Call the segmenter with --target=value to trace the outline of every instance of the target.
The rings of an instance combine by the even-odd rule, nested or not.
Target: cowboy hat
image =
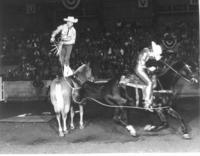
[[[161,59],[162,50],[161,46],[157,44],[153,41],[150,43],[152,44],[152,48],[154,55],[154,56],[157,61]]]
[[[73,17],[74,16],[67,16],[69,17],[62,19],[67,22],[68,22],[68,21],[73,23],[77,23],[78,21],[78,19]]]
[[[162,53],[162,49],[160,45],[156,44],[153,40],[151,43],[152,43],[152,48],[153,52],[158,53],[156,54],[161,54]]]

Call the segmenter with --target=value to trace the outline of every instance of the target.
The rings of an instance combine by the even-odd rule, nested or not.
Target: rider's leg
[[[152,101],[152,82],[150,81],[148,81],[147,86],[145,92],[146,93],[145,102],[146,106],[147,106],[151,105]]]
[[[145,82],[147,86],[144,88],[144,96],[143,94],[144,98],[142,99],[144,99],[145,107],[147,107],[147,108],[151,105],[152,101],[152,85],[153,85],[151,80],[145,72],[143,68],[137,68],[136,73],[137,71],[138,76]]]
[[[64,61],[66,52],[64,45],[60,45],[59,50],[60,51],[59,54],[59,60],[62,67],[64,66],[65,59]]]
[[[64,77],[67,77],[73,74],[73,72],[69,65],[70,63],[69,64],[70,58],[70,57],[72,49],[73,46],[71,45],[63,45],[63,49],[65,49],[65,53],[66,51],[64,58],[64,74],[63,72]]]

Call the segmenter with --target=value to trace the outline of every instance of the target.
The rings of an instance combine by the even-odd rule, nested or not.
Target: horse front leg
[[[70,129],[73,129],[71,130],[75,129],[74,122],[74,118],[75,114],[73,106],[71,106],[70,111],[70,116],[71,120],[70,125]]]
[[[129,101],[133,101],[133,98],[129,96],[127,89],[127,86],[122,84],[120,85],[124,92],[125,99],[128,99]]]
[[[171,108],[169,108],[167,112],[167,113],[179,121],[181,125],[181,129],[183,134],[183,138],[186,139],[191,139],[190,135],[188,134],[188,130],[186,125],[183,119],[179,113],[173,109]]]
[[[120,109],[119,108],[115,108],[114,111],[113,120],[117,122],[118,122],[119,118]]]
[[[132,137],[133,135],[134,137],[137,136],[136,131],[133,125],[132,125],[128,123],[127,110],[125,110],[122,108],[121,110],[120,108],[120,113],[117,121],[128,130]]]
[[[168,128],[168,123],[166,117],[164,113],[164,110],[162,109],[155,109],[155,111],[159,118],[161,122],[162,123],[157,126],[154,126],[156,127],[151,130],[153,130],[158,131]]]
[[[112,101],[113,97],[110,95],[106,95],[104,98],[105,102],[112,106],[118,106]],[[116,107],[114,110],[113,120],[117,122],[119,122],[119,120],[120,108]]]
[[[127,126],[128,124],[127,117],[127,113],[121,108],[115,108],[113,120],[118,123],[122,124],[123,126]]]
[[[79,123],[80,125],[80,129],[83,129],[84,128],[84,124],[83,120],[84,110],[83,105],[80,104],[79,106],[80,114],[80,119]]]
[[[151,117],[150,116],[151,122],[152,123],[145,125],[144,130],[147,131],[158,131],[168,128],[168,123],[166,117],[164,113],[164,110],[162,109],[155,109],[156,117],[157,116],[158,116],[161,123],[157,125],[153,124]],[[155,115],[155,114],[150,113],[152,114],[150,115]]]
[[[105,101],[110,104],[114,106],[120,106],[118,107],[123,106],[127,101],[127,100],[119,96],[114,96],[108,95],[105,97]],[[122,113],[120,113],[120,115],[116,118],[115,118],[116,120],[114,121],[117,121],[123,126],[127,129],[132,136],[136,136],[136,132],[135,128],[131,125],[127,123],[127,120],[124,120],[122,116]],[[121,112],[124,112],[123,108],[121,108]],[[119,107],[118,110],[116,111],[120,111]],[[116,102],[111,102],[114,101]],[[124,113],[123,115],[125,116]],[[127,116],[126,117],[127,119]]]

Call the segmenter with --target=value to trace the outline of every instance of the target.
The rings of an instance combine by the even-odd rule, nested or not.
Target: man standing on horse
[[[146,109],[150,109],[152,102],[153,97],[152,95],[153,87],[153,83],[151,79],[149,77],[146,71],[147,70],[153,71],[157,68],[153,67],[147,68],[146,63],[149,59],[153,59],[157,61],[161,59],[162,50],[161,46],[156,44],[156,43],[152,41],[151,46],[151,48],[144,48],[139,55],[138,59],[137,60],[137,64],[135,70],[137,75],[146,83],[146,87],[144,89],[143,94],[144,106]]]
[[[59,59],[62,66],[63,68],[64,66],[63,76],[66,77],[67,77],[73,74],[73,72],[71,68],[70,67],[70,62],[69,64],[71,52],[74,44],[75,44],[76,36],[76,31],[74,27],[73,28],[73,24],[78,22],[78,19],[75,18],[71,16],[67,16],[69,17],[62,19],[68,23],[66,23],[57,27],[57,29],[52,33],[50,41],[53,42],[55,41],[55,36],[60,33],[61,33],[61,39],[59,43],[59,45],[57,51],[58,56],[59,54]]]

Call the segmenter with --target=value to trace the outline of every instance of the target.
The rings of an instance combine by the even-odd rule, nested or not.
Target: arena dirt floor
[[[84,153],[126,153],[157,152],[200,152],[199,144],[200,142],[199,128],[200,130],[199,117],[199,98],[185,98],[176,101],[176,109],[184,118],[189,128],[192,139],[190,140],[184,140],[181,134],[180,127],[175,120],[169,118],[170,127],[164,130],[157,132],[147,132],[143,130],[144,127],[149,121],[148,113],[140,110],[130,110],[129,115],[130,121],[135,127],[137,131],[138,137],[131,137],[127,131],[122,127],[114,122],[113,123],[112,116],[113,110],[90,102],[85,108],[85,128],[82,130],[78,128],[78,124],[75,130],[69,132],[69,134],[62,138],[59,137],[57,133],[57,123],[54,116],[49,122],[0,122],[0,154],[17,154],[22,153],[35,154],[42,153],[40,154],[68,153],[75,154]],[[33,115],[39,115],[45,112],[53,112],[51,104],[47,102],[9,102],[0,104],[0,119],[6,119],[10,117],[26,113]],[[80,115],[76,115],[76,123],[78,123],[79,116]],[[155,123],[158,122],[157,118],[153,116]]]

